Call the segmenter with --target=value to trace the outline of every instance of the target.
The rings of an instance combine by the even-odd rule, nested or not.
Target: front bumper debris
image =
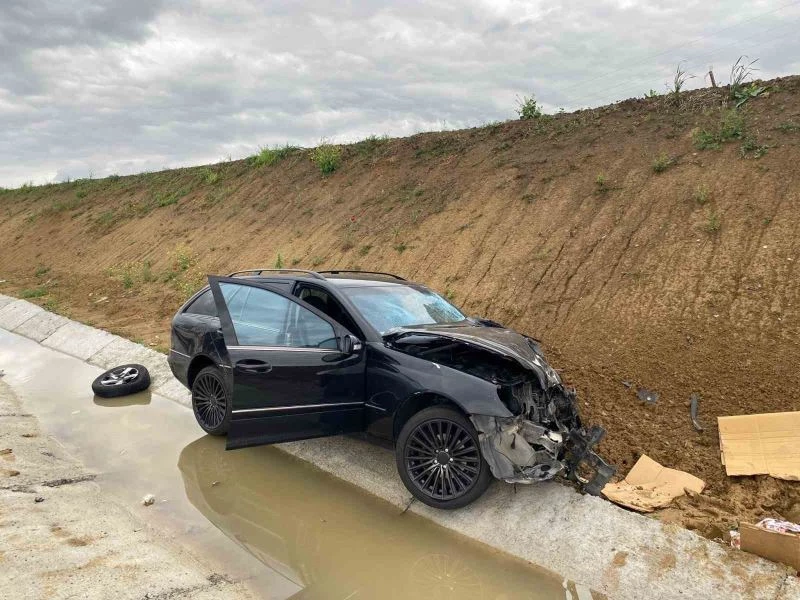
[[[587,493],[597,496],[616,471],[592,450],[605,434],[604,429],[597,426],[587,429],[580,427],[569,430],[556,431],[521,417],[501,418],[474,414],[470,419],[478,432],[482,453],[494,476],[507,482],[528,484],[553,478],[559,474],[576,483]]]

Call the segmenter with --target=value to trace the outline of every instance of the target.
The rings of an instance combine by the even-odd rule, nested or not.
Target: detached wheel
[[[202,369],[195,378],[191,389],[193,412],[198,423],[205,432],[212,435],[225,435],[228,431],[232,413],[232,405],[221,370],[214,366],[210,366]]]
[[[396,461],[399,474],[406,487],[417,499],[435,508],[452,509],[463,507],[480,497],[491,483],[492,476],[488,465],[481,455],[477,433],[471,423],[462,413],[450,408],[431,407],[414,414],[400,431],[396,446]]]
[[[113,398],[133,394],[147,389],[150,384],[150,378],[148,370],[142,365],[136,364],[127,364],[116,367],[105,372],[95,379],[92,384],[92,389],[95,395],[104,398]]]

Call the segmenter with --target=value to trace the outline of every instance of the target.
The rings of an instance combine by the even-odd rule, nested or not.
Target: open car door
[[[226,377],[232,403],[232,418],[227,438],[227,449],[341,434],[364,430],[364,397],[365,351],[363,345],[338,323],[315,308],[276,286],[240,278],[209,276],[209,282],[218,312],[227,353]]]

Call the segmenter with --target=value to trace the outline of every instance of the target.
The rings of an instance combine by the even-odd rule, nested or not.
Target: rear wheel
[[[214,366],[209,366],[202,369],[195,378],[192,385],[192,406],[196,420],[203,430],[212,435],[223,435],[227,433],[230,425],[232,407],[229,394],[221,370]]]
[[[403,427],[398,438],[395,452],[398,471],[407,489],[417,498],[426,504],[440,509],[453,509],[462,507],[474,501],[483,494],[491,482],[492,476],[488,465],[481,455],[477,432],[466,417],[455,409],[440,407],[431,407],[414,414]]]

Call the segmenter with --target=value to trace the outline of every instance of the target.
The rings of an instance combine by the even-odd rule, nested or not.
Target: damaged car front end
[[[489,322],[474,321],[468,326],[439,326],[416,328],[398,328],[385,335],[386,344],[396,350],[489,382],[496,387],[496,401],[506,407],[501,416],[497,410],[486,410],[484,415],[478,406],[468,412],[468,417],[478,433],[481,452],[495,478],[511,483],[534,483],[560,476],[577,483],[587,493],[597,496],[616,471],[594,452],[605,432],[601,426],[583,427],[578,413],[575,391],[564,386],[555,370],[546,362],[536,340]]]

